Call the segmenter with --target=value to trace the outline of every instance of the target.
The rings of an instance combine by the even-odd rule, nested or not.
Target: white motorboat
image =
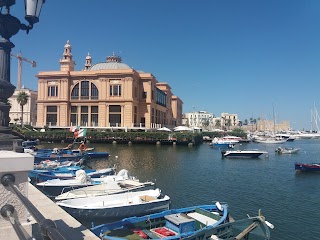
[[[235,144],[239,143],[239,141],[234,139],[229,139],[219,138],[215,137],[212,141],[210,145],[215,147],[224,148],[233,148]]]
[[[86,174],[84,170],[78,170],[76,173],[76,177],[71,179],[64,180],[60,179],[55,179],[49,180],[42,182],[36,184],[36,186],[46,194],[49,196],[54,197],[68,191],[84,187],[99,185],[103,183],[128,179],[134,179],[134,177],[129,176],[128,171],[124,169],[120,170],[117,175],[111,175],[99,178],[92,178]]]
[[[287,142],[287,139],[279,137],[256,137],[252,139],[254,143],[255,142],[258,143],[275,144],[279,144]]]
[[[106,195],[117,194],[125,192],[134,191],[139,191],[153,189],[155,188],[155,183],[151,182],[140,182],[139,180],[135,179],[125,179],[127,180],[111,181],[97,185],[92,186],[84,187],[66,192],[55,197],[55,200],[64,200],[69,199],[89,197]]]
[[[161,191],[157,188],[158,189],[133,192],[129,192],[117,194],[82,198],[72,199],[65,200],[56,202],[56,203],[71,215],[76,218],[94,219],[101,218],[107,219],[108,218],[121,218],[133,216],[139,216],[153,213],[163,211],[169,209],[170,197],[166,195],[161,194]]]
[[[257,158],[263,154],[267,154],[268,152],[257,150],[222,150],[221,153],[223,158]]]
[[[286,148],[278,147],[275,151],[276,153],[281,154],[289,154],[298,153],[300,149],[298,148]]]

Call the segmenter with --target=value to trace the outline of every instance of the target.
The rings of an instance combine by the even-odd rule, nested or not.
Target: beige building
[[[15,123],[20,124],[22,115],[21,107],[17,100],[17,97],[20,92],[25,92],[28,96],[29,97],[26,105],[24,105],[23,109],[24,111],[23,116],[23,120],[24,124],[29,124],[33,126],[36,124],[37,114],[37,96],[38,96],[37,92],[26,88],[22,87],[22,89],[16,89],[14,93],[9,99],[11,106],[11,108],[9,114],[10,119],[10,123]]]
[[[60,61],[60,71],[41,72],[37,75],[38,79],[38,102],[37,127],[49,126],[61,127],[78,126],[97,127],[106,128],[110,127],[127,128],[156,128],[164,126],[172,127],[181,123],[183,102],[171,92],[171,88],[166,82],[160,82],[150,73],[137,71],[121,61],[119,56],[114,55],[107,57],[106,62],[101,62],[93,65],[91,55],[87,56],[83,70],[77,71],[74,69],[75,63],[72,58],[71,47],[68,41],[64,48],[63,57]]]
[[[251,131],[272,132],[275,132],[288,131],[291,129],[289,121],[283,121],[279,123],[274,123],[274,121],[272,120],[268,120],[264,119],[266,120],[258,120],[256,124],[254,123],[247,125],[243,125],[240,127],[244,130]]]
[[[235,128],[239,126],[239,121],[238,116],[237,114],[221,113],[221,127],[224,129],[231,129]]]

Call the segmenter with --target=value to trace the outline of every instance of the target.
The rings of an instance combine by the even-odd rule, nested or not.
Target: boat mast
[[[275,116],[274,107],[274,103],[273,106],[273,134],[277,133],[276,132],[275,130],[276,128]]]

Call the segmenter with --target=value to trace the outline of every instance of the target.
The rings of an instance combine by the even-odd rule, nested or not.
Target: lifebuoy
[[[79,147],[79,150],[84,151],[82,150],[86,150],[86,145],[82,143]]]

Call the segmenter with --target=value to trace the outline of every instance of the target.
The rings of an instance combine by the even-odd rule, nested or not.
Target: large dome
[[[90,68],[91,71],[100,70],[107,70],[114,69],[112,70],[121,69],[132,69],[126,64],[121,62],[121,58],[120,57],[113,54],[112,56],[107,57],[107,61],[106,62],[98,63],[94,65]]]

